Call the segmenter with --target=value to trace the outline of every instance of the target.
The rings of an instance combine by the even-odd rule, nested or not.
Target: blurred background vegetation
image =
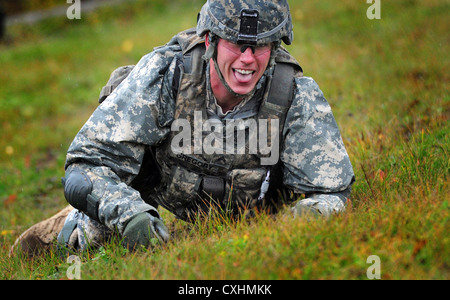
[[[7,0],[1,0],[0,5],[2,5],[5,12],[8,16],[31,11],[40,10],[50,8],[62,4],[62,1],[58,0],[13,0],[15,1]],[[87,0],[80,0],[85,1]]]
[[[133,256],[123,256],[115,245],[83,257],[83,279],[111,278],[184,279],[365,279],[368,255],[380,255],[383,279],[450,279],[449,193],[450,149],[449,47],[450,39],[449,2],[440,0],[413,0],[381,1],[381,20],[368,20],[365,14],[369,6],[365,1],[343,0],[290,0],[294,25],[295,42],[287,49],[298,59],[307,76],[312,76],[318,83],[332,107],[354,167],[357,180],[353,188],[352,201],[346,214],[331,219],[308,223],[302,220],[262,218],[260,222],[235,224],[207,223],[192,227],[175,219],[162,210],[163,217],[175,237],[164,249]],[[55,213],[66,205],[60,181],[64,173],[65,154],[74,136],[98,105],[97,98],[110,73],[118,66],[134,64],[154,47],[164,44],[179,31],[195,26],[197,14],[205,0],[130,0],[117,5],[108,5],[82,15],[81,20],[68,20],[65,15],[50,17],[35,23],[15,23],[8,27],[0,50],[0,279],[31,278],[65,278],[66,261],[54,257],[28,262],[18,257],[8,260],[9,247],[23,230]],[[14,13],[58,6],[69,7],[66,1],[0,1],[16,5]]]
[[[52,8],[57,6],[66,5],[68,1],[62,0],[0,0],[0,4],[3,8],[6,14],[6,15],[10,16],[22,13]],[[97,1],[95,0],[79,0],[81,4],[88,2]]]

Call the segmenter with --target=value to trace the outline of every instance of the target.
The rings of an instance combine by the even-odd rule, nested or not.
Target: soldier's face
[[[218,44],[217,55],[217,63],[226,81],[230,87],[235,93],[244,95],[250,93],[254,88],[265,71],[270,60],[271,54],[271,44],[253,48],[247,47],[243,53],[242,51],[242,45],[238,45],[223,39],[220,39]]]

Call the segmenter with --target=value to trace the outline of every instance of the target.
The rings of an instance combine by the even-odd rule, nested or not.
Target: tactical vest
[[[131,185],[140,191],[145,201],[153,205],[157,203],[172,212],[180,219],[189,220],[200,211],[207,212],[214,207],[220,212],[226,212],[236,215],[243,211],[251,213],[252,209],[273,206],[274,200],[271,193],[277,186],[275,179],[280,179],[280,175],[274,176],[277,172],[278,156],[273,164],[261,163],[273,154],[266,151],[278,137],[277,152],[281,152],[283,126],[286,115],[292,101],[294,89],[294,76],[301,76],[301,68],[294,58],[283,49],[279,49],[275,59],[276,63],[272,74],[267,76],[258,114],[249,118],[228,122],[215,119],[214,125],[223,128],[213,131],[203,130],[208,119],[207,112],[207,102],[206,62],[202,57],[205,51],[204,41],[196,35],[194,31],[188,30],[174,37],[173,42],[177,42],[183,50],[178,62],[175,74],[176,106],[174,123],[184,124],[183,130],[187,130],[189,140],[182,140],[183,148],[179,145],[181,130],[171,130],[168,137],[159,146],[149,150],[145,157],[141,172]],[[219,142],[214,153],[208,153],[204,147],[210,141]],[[259,137],[263,132],[267,133],[266,149],[262,151]],[[148,181],[149,176],[154,178],[156,168],[160,173],[158,183]],[[102,91],[101,98],[110,93],[113,88],[106,86]],[[109,80],[116,86],[118,80]],[[251,126],[243,126],[244,124],[257,126],[257,130]],[[279,124],[273,131],[272,124]],[[269,179],[271,188],[268,194]]]

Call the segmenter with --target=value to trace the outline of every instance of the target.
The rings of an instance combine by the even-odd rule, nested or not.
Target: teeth
[[[235,71],[239,73],[244,75],[248,75],[253,73],[253,71],[249,70],[235,69]]]

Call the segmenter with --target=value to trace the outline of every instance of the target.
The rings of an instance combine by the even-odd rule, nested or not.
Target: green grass
[[[367,259],[371,254],[381,257],[381,279],[450,279],[449,218],[449,122],[450,110],[448,90],[449,76],[448,12],[449,4],[444,1],[383,1],[381,20],[368,20],[365,15],[369,5],[362,1],[290,1],[295,26],[295,42],[289,49],[300,62],[307,76],[312,76],[320,85],[332,107],[354,167],[357,179],[353,189],[352,201],[346,213],[327,220],[321,219],[310,221],[288,217],[288,211],[274,219],[263,214],[251,222],[238,222],[213,218],[190,225],[177,220],[166,211],[161,213],[174,237],[168,244],[149,251],[127,252],[115,241],[98,250],[82,254],[81,279],[366,279]],[[106,8],[75,21],[60,19],[48,20],[34,26],[16,26],[10,30],[10,45],[0,45],[0,131],[0,279],[65,279],[69,263],[52,253],[31,261],[19,256],[8,258],[9,248],[20,233],[33,224],[50,216],[65,206],[60,180],[64,173],[65,153],[72,139],[96,106],[99,92],[114,67],[134,63],[155,46],[166,43],[174,34],[195,24],[196,15],[203,1],[195,0],[167,4],[163,1],[137,1],[134,5]]]

